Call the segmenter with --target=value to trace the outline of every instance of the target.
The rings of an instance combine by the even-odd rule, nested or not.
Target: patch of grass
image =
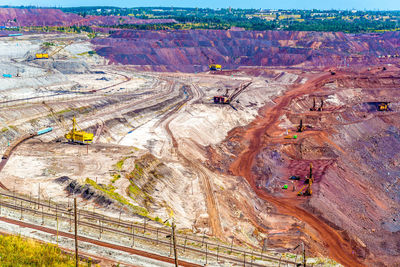
[[[115,187],[111,185],[109,185],[105,187],[103,187],[99,185],[94,181],[88,178],[86,178],[85,183],[90,185],[92,186],[96,189],[101,191],[111,198],[117,201],[122,204],[128,206],[135,213],[141,216],[147,217],[151,219],[154,219],[149,217],[149,212],[145,208],[133,205],[126,199],[122,196],[115,192]]]
[[[44,41],[43,46],[47,46],[47,47],[51,46],[55,46],[55,43],[51,42],[45,42]]]
[[[113,178],[111,180],[112,183],[114,183],[119,179],[121,178],[121,175],[119,174],[113,174]]]
[[[15,131],[17,131],[17,127],[12,125],[11,125],[8,127]]]
[[[129,179],[137,179],[141,178],[144,174],[144,170],[143,169],[139,164],[135,163],[135,168],[132,172],[131,171],[127,177]]]
[[[143,190],[136,185],[132,180],[129,180],[131,184],[130,185],[128,188],[128,193],[130,197],[136,201],[138,201],[139,198],[143,199],[146,204],[155,202],[154,201],[154,200],[145,190],[145,188],[143,188]]]
[[[117,165],[115,165],[118,170],[122,170],[123,165],[125,160],[125,158],[122,159],[115,164]]]
[[[53,114],[57,115],[60,115],[71,111],[71,109],[66,109],[64,110],[58,111]]]
[[[144,170],[143,169],[140,165],[136,164],[135,163],[135,168],[138,173],[138,174],[142,176],[144,174]]]
[[[74,258],[63,253],[57,246],[50,244],[43,244],[33,240],[11,235],[0,235],[0,256],[1,266],[71,266],[75,266]]]
[[[135,197],[143,192],[141,190],[137,185],[131,183],[128,188],[130,193],[134,196],[132,197]]]
[[[89,106],[84,106],[77,108],[73,108],[72,110],[77,112],[78,113],[82,114],[86,114],[90,112],[93,109]]]
[[[1,129],[1,133],[2,131],[3,133],[8,131],[8,128],[5,127]]]

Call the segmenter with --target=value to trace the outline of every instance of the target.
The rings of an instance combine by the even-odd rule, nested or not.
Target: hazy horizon
[[[340,0],[332,2],[330,1],[320,1],[314,0],[302,1],[290,0],[277,2],[273,1],[254,0],[252,1],[227,0],[213,1],[207,0],[203,1],[185,0],[168,0],[141,1],[122,0],[114,3],[110,6],[110,1],[100,0],[95,1],[93,0],[80,1],[74,0],[65,0],[60,4],[56,4],[51,0],[40,0],[36,1],[28,0],[24,0],[4,1],[0,0],[0,5],[19,6],[23,5],[26,6],[51,7],[55,8],[66,7],[96,6],[129,8],[142,7],[163,7],[202,8],[226,8],[230,7],[234,8],[263,9],[299,9],[308,10],[312,9],[327,10],[367,10],[372,11],[379,10],[384,11],[388,10],[395,11],[400,10],[400,2],[392,0],[383,0],[378,2],[373,0],[356,0],[350,1]]]

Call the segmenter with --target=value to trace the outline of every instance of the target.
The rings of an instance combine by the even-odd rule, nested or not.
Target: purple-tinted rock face
[[[10,26],[58,26],[69,25],[83,18],[78,15],[74,14],[68,14],[56,9],[24,9],[4,8],[0,8],[0,21],[1,25]]]
[[[201,71],[207,70],[207,65],[213,63],[222,64],[224,68],[236,68],[240,66],[291,66],[300,64],[312,66],[340,66],[361,64],[366,65],[379,62],[382,56],[391,55],[391,59],[400,52],[399,32],[380,34],[368,34],[358,35],[338,33],[304,32],[270,31],[265,32],[247,31],[200,30],[154,31],[126,30],[116,32],[106,39],[97,39],[93,40],[99,54],[108,58],[114,63],[153,66],[153,69],[162,66],[167,70],[188,72]]]

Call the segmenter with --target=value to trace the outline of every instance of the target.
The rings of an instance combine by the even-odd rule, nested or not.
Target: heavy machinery
[[[323,103],[323,99],[321,99],[321,103],[319,109],[318,107],[317,111],[322,111],[324,102]]]
[[[215,96],[213,97],[214,103],[219,104],[229,104],[242,92],[249,86],[253,83],[251,82],[246,82],[248,83],[243,83],[237,88],[234,91],[230,96]]]
[[[73,124],[73,127],[69,133],[65,134],[65,138],[69,141],[67,142],[83,144],[88,144],[92,143],[94,135],[92,133],[88,133],[80,129],[79,131],[78,128],[75,117],[74,116],[72,120]]]
[[[35,57],[37,58],[35,59],[48,59],[52,57],[66,47],[73,43],[73,41],[70,41],[65,44],[66,45],[60,46],[57,48],[51,53],[50,54],[46,53],[36,53]]]
[[[209,67],[210,71],[220,71],[222,70],[222,66],[218,64],[210,64]]]
[[[297,139],[297,135],[287,135],[283,137],[285,138],[283,139]]]
[[[312,163],[310,163],[310,170],[309,177],[306,177],[305,184],[300,190],[297,194],[299,196],[311,196],[312,194],[312,183],[314,182],[314,178],[312,172]],[[306,189],[304,192],[303,189],[306,188]]]
[[[377,110],[380,111],[388,111],[389,109],[388,102],[383,102],[379,104],[378,105]]]
[[[49,58],[49,54],[47,53],[36,53],[35,56],[36,59],[47,59]]]
[[[303,132],[306,128],[307,127],[303,125],[303,122],[301,118],[300,123],[300,124],[297,128],[297,132]]]
[[[321,103],[319,108],[316,107],[316,100],[317,99],[313,98],[313,107],[309,109],[311,110],[309,111],[322,111],[324,102],[323,103],[323,99],[321,99]]]

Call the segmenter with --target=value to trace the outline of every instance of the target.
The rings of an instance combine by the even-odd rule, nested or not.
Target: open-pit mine
[[[102,265],[111,266],[110,260],[128,266],[171,266],[174,252],[156,248],[164,244],[171,247],[172,236],[158,231],[169,231],[173,221],[178,235],[178,257],[184,266],[198,266],[207,263],[216,266],[278,266],[279,259],[289,266],[300,264],[319,266],[400,266],[400,58],[392,56],[400,53],[399,33],[350,35],[340,33],[219,31],[215,30],[161,31],[126,30],[90,38],[84,34],[48,33],[31,33],[0,37],[0,142],[3,158],[0,164],[1,205],[0,232],[19,233],[55,244],[55,232],[36,233],[46,229],[57,229],[57,242],[67,250],[74,250],[68,231],[73,197],[77,198],[82,220],[81,252],[98,257]],[[112,227],[112,223],[102,223],[101,215],[125,224],[117,230],[130,232],[128,249],[123,250],[113,234],[102,234],[102,227]],[[209,58],[222,65],[222,70],[209,70]],[[206,251],[205,255],[191,255],[188,248],[198,240],[191,248]],[[152,247],[140,244],[140,238],[154,238]],[[65,227],[65,236],[58,236],[59,227]],[[132,225],[144,226],[144,230],[135,231]],[[97,237],[85,238],[93,229]],[[24,214],[24,208],[35,210],[35,213]],[[64,225],[57,221],[67,215]],[[236,256],[235,263],[227,258]],[[114,245],[107,248],[101,242]],[[38,53],[47,53],[43,59]],[[269,262],[263,255],[272,257]]]

